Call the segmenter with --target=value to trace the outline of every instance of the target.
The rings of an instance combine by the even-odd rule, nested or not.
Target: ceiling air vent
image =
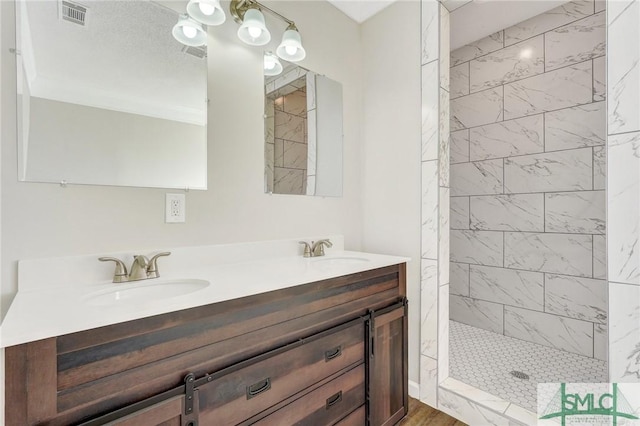
[[[200,59],[204,59],[207,55],[207,47],[205,46],[194,47],[192,46],[186,46],[186,45],[182,47],[182,52],[196,57]]]
[[[64,20],[84,26],[86,21],[87,8],[79,4],[64,0],[59,3],[60,5],[60,17]]]

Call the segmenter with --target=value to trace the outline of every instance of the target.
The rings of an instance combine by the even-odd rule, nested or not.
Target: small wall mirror
[[[152,1],[36,1],[16,0],[16,26],[18,89],[18,168],[21,181],[173,188],[207,189],[207,72],[206,47],[186,47],[173,38],[171,31],[178,19],[178,12]]]
[[[267,193],[342,197],[343,161],[343,120],[342,87],[340,83],[293,64],[281,60],[283,71],[277,76],[265,76],[265,189]]]

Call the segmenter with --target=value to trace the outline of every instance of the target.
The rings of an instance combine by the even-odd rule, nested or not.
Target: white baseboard
[[[413,381],[409,380],[408,385],[408,393],[410,397],[420,400],[420,389],[419,384]]]

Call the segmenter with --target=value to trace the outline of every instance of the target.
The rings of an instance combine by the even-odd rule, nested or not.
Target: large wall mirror
[[[343,120],[342,87],[340,83],[293,64],[282,61],[282,72],[274,76],[265,76],[265,189],[266,193],[309,195],[342,197],[343,184]]]
[[[206,48],[186,47],[173,38],[171,31],[178,18],[176,11],[151,1],[107,1],[83,0],[80,5],[69,1],[50,1],[16,0],[16,17],[18,92],[18,168],[20,181],[172,188],[207,189],[207,71]]]

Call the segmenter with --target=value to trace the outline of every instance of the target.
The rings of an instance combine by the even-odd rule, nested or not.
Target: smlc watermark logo
[[[552,424],[571,425],[640,425],[640,384],[580,383],[546,383],[538,385],[538,416],[540,425]]]

